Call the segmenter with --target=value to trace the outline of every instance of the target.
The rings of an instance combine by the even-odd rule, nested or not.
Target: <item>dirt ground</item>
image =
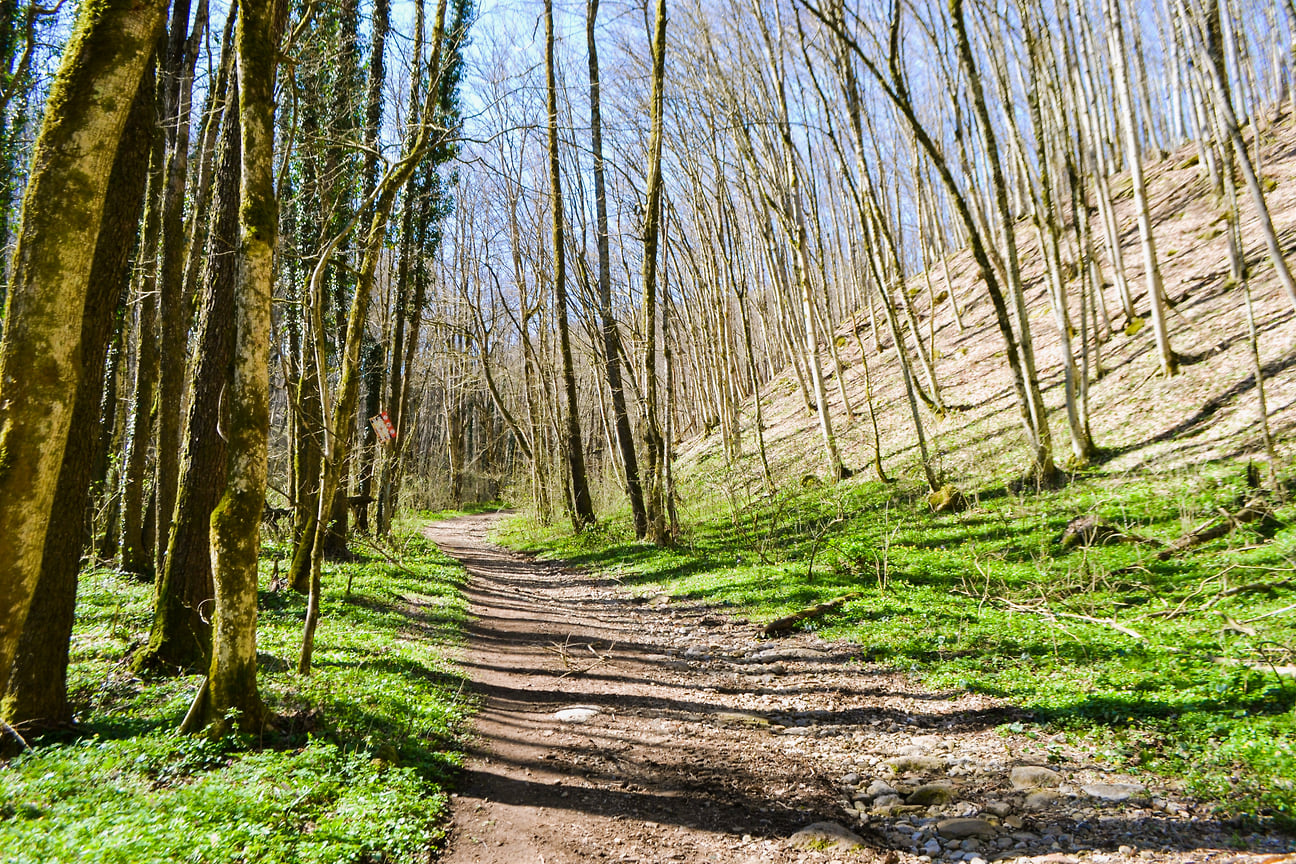
[[[1064,740],[1003,732],[1020,714],[982,695],[929,693],[903,674],[866,662],[862,646],[824,642],[805,632],[779,640],[756,640],[756,628],[718,608],[661,597],[637,597],[614,580],[519,556],[489,543],[494,514],[431,523],[426,536],[468,568],[473,617],[463,664],[483,702],[463,779],[454,800],[445,864],[562,864],[566,862],[811,862],[848,861],[1070,864],[1139,861],[1246,864],[1296,863],[1293,839],[1218,820],[1210,807],[1156,777],[1118,775]]]

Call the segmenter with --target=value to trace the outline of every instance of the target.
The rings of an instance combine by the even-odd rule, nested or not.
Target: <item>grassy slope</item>
[[[925,417],[938,469],[975,499],[965,514],[933,515],[924,503],[914,437],[892,359],[872,371],[884,459],[892,486],[866,479],[870,448],[863,375],[854,338],[843,339],[844,378],[856,417],[847,421],[834,381],[829,395],[846,459],[862,476],[832,488],[805,476],[825,470],[818,430],[788,371],[765,388],[767,438],[782,487],[774,497],[761,494],[750,409],[743,419],[744,456],[727,464],[717,435],[683,443],[679,464],[684,532],[678,548],[662,552],[633,542],[622,515],[581,538],[520,523],[507,534],[512,543],[616,573],[638,589],[725,603],[757,623],[854,589],[864,594],[819,626],[824,637],[854,640],[875,658],[912,670],[933,688],[979,690],[1031,711],[1038,722],[1090,739],[1096,753],[1124,766],[1182,776],[1201,794],[1218,797],[1225,812],[1261,812],[1291,824],[1296,820],[1296,680],[1271,670],[1296,661],[1296,612],[1267,615],[1296,603],[1296,506],[1279,506],[1280,529],[1259,534],[1249,527],[1195,551],[1159,561],[1160,544],[1231,508],[1243,492],[1244,462],[1260,448],[1240,296],[1230,285],[1217,212],[1185,150],[1148,170],[1165,282],[1172,301],[1172,343],[1190,361],[1175,379],[1158,378],[1150,325],[1130,335],[1119,320],[1102,347],[1103,376],[1091,386],[1092,429],[1103,454],[1063,490],[1021,495],[1004,486],[1025,467],[1028,458],[997,333],[965,252],[950,261],[966,328],[960,333],[946,302],[932,311],[924,280],[912,283],[921,332],[936,347],[938,375],[952,413]],[[1296,355],[1293,351],[1293,312],[1253,234],[1251,254],[1271,419],[1282,453],[1290,453],[1296,421]],[[1043,297],[1034,233],[1024,221],[1020,228],[1037,351],[1059,462],[1068,455],[1056,332]],[[1274,219],[1289,246],[1296,227],[1296,131],[1289,119],[1262,135]],[[1066,552],[1057,541],[1069,519],[1096,514],[1150,541]],[[1128,194],[1120,201],[1132,290],[1147,314]],[[866,347],[872,338],[866,313],[857,318]],[[1227,594],[1238,586],[1267,584],[1273,589]],[[1112,621],[1141,636],[1071,616]],[[1107,304],[1115,319],[1120,307],[1110,290]],[[933,294],[947,287],[937,267]]]
[[[198,677],[141,681],[130,673],[125,659],[130,646],[146,631],[152,587],[103,569],[83,574],[69,685],[83,726],[60,744],[47,741],[0,769],[0,862],[324,862],[382,860],[424,850],[440,836],[446,799],[441,787],[458,760],[457,739],[467,707],[461,699],[462,679],[449,658],[467,609],[458,590],[462,572],[422,539],[406,535],[392,559],[366,554],[357,562],[326,568],[322,621],[317,640],[313,675],[306,680],[294,673],[305,609],[305,599],[289,592],[262,591],[259,635],[262,694],[278,717],[279,731],[262,741],[204,739],[173,734],[197,687]],[[271,545],[263,557],[264,585],[275,560],[291,553]],[[342,595],[348,579],[352,580],[350,600]]]

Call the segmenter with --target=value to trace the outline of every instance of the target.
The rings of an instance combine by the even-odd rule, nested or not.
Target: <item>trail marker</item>
[[[396,430],[391,421],[388,414],[384,411],[373,417],[371,417],[369,421],[379,441],[388,442],[396,439],[397,435]]]

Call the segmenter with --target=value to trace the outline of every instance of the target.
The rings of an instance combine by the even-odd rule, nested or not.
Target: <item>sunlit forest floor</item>
[[[361,547],[355,561],[325,567],[321,631],[311,677],[295,672],[307,602],[274,577],[287,566],[292,547],[272,541],[263,550],[258,642],[261,692],[274,716],[273,725],[258,741],[235,736],[219,740],[175,734],[202,676],[141,679],[130,669],[129,656],[149,630],[153,585],[107,569],[93,569],[82,575],[68,686],[80,723],[63,738],[48,736],[0,770],[0,862],[26,862],[358,861],[424,854],[442,833],[448,781],[458,764],[462,727],[469,709],[461,674],[452,661],[467,609],[460,592],[462,571],[421,538],[409,533],[382,549]]]

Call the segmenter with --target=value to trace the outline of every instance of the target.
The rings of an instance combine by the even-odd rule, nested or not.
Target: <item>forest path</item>
[[[757,642],[754,628],[703,604],[636,598],[615,580],[524,557],[488,542],[499,515],[485,513],[426,525],[425,536],[467,568],[472,615],[464,665],[482,702],[464,776],[452,805],[452,825],[442,861],[451,864],[560,864],[597,861],[658,862],[967,861],[1035,859],[1036,864],[1076,864],[1081,861],[1276,862],[1260,853],[1291,852],[1290,838],[1248,834],[1211,818],[1210,809],[1148,779],[1116,776],[1061,738],[1039,739],[999,731],[1017,715],[984,695],[927,693],[905,676],[861,660],[859,646],[824,642],[805,632],[776,642]],[[835,822],[857,833],[862,844],[851,850],[833,848],[831,836],[798,843],[794,832],[818,822]]]

